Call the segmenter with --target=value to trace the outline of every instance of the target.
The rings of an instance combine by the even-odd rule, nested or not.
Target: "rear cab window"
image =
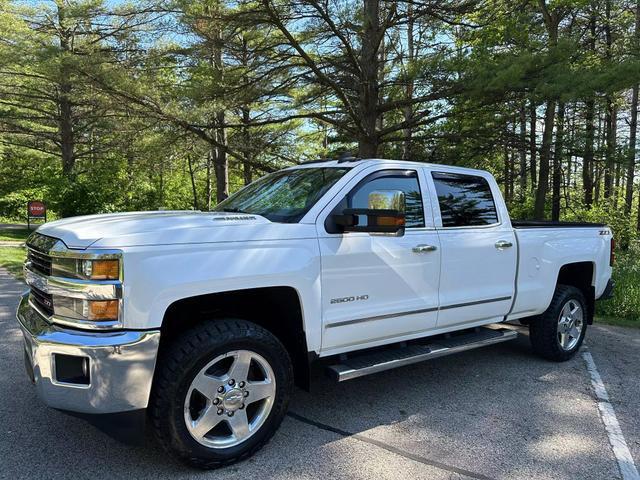
[[[437,195],[442,221],[442,227],[447,228],[466,227],[495,225],[499,223],[496,205],[489,184],[486,179],[480,176],[436,171],[431,173]]]

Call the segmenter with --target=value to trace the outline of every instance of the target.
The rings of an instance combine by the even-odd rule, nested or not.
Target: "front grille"
[[[60,240],[35,232],[30,235],[26,242],[28,249],[27,259],[31,263],[33,270],[34,270],[47,276],[51,275],[51,258],[48,253],[51,248]]]
[[[48,277],[52,272],[52,259],[48,252],[60,241],[58,239],[34,232],[27,238],[26,245],[28,249],[27,254],[27,260],[32,270]],[[30,288],[30,299],[32,303],[39,311],[48,316],[52,316],[54,313],[53,296],[41,290],[31,283]]]
[[[47,276],[51,276],[51,257],[48,255],[37,251],[29,247],[27,255],[27,259],[31,264],[32,269]]]
[[[44,292],[32,286],[30,290],[30,297],[33,302],[38,308],[43,313],[49,316],[53,315],[54,311],[53,304],[53,299],[51,295]]]

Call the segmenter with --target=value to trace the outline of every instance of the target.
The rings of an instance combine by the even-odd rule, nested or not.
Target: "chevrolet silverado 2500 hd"
[[[162,445],[183,462],[210,469],[250,456],[268,441],[284,418],[293,384],[307,386],[310,363],[320,361],[337,381],[345,380],[514,338],[516,331],[489,324],[519,320],[529,326],[533,352],[557,362],[571,358],[580,347],[593,316],[595,300],[612,293],[613,238],[606,225],[529,222],[512,222],[493,176],[484,171],[400,161],[347,159],[309,163],[269,174],[219,204],[214,212],[145,212],[74,217],[45,224],[29,237],[24,274],[30,290],[23,296],[17,315],[24,336],[26,367],[41,399],[52,408],[94,414],[145,410]]]

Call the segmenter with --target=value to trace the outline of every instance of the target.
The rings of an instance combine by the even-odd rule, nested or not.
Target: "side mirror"
[[[339,214],[332,215],[332,222],[343,231],[396,234],[402,235],[404,233],[405,221],[405,197],[404,192],[393,190],[378,190],[370,193],[368,197],[368,208],[349,208],[345,209]]]

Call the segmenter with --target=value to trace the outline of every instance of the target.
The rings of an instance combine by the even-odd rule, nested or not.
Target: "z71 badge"
[[[363,301],[368,300],[369,296],[367,295],[359,295],[357,296],[353,296],[337,298],[334,298],[330,300],[330,304],[335,304],[351,302],[356,301]]]

